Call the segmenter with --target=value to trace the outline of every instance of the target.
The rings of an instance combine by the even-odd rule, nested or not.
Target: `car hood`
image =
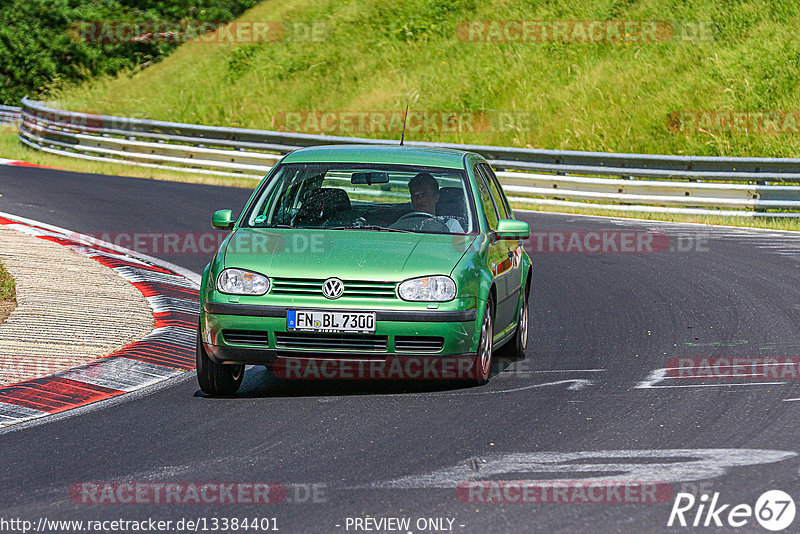
[[[470,236],[406,233],[358,230],[278,229],[239,228],[226,243],[224,264],[227,269],[233,267],[251,270],[271,277],[318,278],[336,277],[347,279],[394,281],[431,274],[449,274],[477,236]]]

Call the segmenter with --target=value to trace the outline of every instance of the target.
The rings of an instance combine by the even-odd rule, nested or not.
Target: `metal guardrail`
[[[21,113],[21,108],[17,107],[6,106],[0,105],[0,125],[10,124],[15,125],[19,122]]]
[[[784,185],[800,182],[800,158],[735,158],[624,154],[551,150],[407,141],[406,146],[448,148],[476,152],[486,157],[495,169],[512,201],[531,205],[540,204],[597,207],[622,211],[647,211],[749,216],[800,217],[800,185]],[[285,154],[304,146],[350,143],[388,145],[398,141],[219,127],[90,114],[53,109],[39,102],[23,99],[18,139],[32,148],[66,156],[199,173],[260,178]]]

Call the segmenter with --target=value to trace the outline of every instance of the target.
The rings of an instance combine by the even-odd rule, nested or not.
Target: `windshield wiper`
[[[254,228],[270,229],[274,228],[285,229],[304,229],[317,228],[315,227],[303,226],[286,224],[282,223],[274,223],[261,226],[254,226]]]
[[[413,231],[377,225],[363,225],[358,227],[352,226],[345,226],[329,227],[326,229],[341,230],[358,230],[381,231],[397,232],[406,233],[415,233]]]

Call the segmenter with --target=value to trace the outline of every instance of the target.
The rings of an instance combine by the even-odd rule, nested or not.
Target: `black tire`
[[[526,288],[522,287],[522,300],[520,312],[514,338],[503,347],[504,351],[504,355],[514,360],[520,360],[525,358],[526,352],[529,326],[528,305],[528,296]]]
[[[473,362],[470,381],[474,385],[483,385],[488,383],[492,365],[493,337],[494,313],[494,304],[491,297],[487,302],[480,328],[480,335],[477,350]]]
[[[201,341],[200,332],[198,328],[196,352],[196,369],[198,381],[202,391],[209,395],[215,396],[222,395],[234,395],[242,383],[245,365],[225,364],[218,364],[211,360],[207,354]]]

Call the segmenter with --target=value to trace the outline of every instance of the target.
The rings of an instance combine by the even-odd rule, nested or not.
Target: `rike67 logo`
[[[791,525],[795,517],[796,510],[794,501],[790,495],[780,490],[771,490],[762,494],[756,501],[754,506],[744,503],[734,505],[720,502],[720,495],[718,491],[711,496],[704,493],[698,499],[690,493],[678,493],[672,507],[667,526],[696,527],[742,527],[752,523],[753,518],[764,528],[771,531],[782,531]]]

